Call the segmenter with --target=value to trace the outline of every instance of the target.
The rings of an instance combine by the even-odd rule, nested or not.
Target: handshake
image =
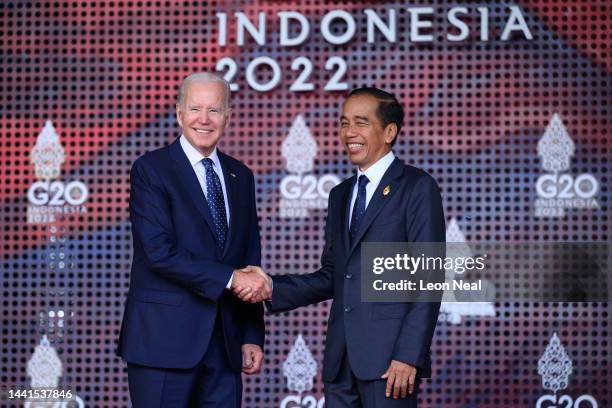
[[[246,302],[256,303],[272,299],[272,279],[259,267],[250,265],[242,269],[234,271],[230,288],[234,295]]]

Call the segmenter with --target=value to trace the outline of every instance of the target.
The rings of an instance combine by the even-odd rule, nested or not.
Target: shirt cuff
[[[232,272],[232,275],[231,275],[229,280],[226,286],[226,289],[231,289],[232,282],[233,280],[233,276],[234,272]]]

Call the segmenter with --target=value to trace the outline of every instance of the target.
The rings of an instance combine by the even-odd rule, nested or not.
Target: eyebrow
[[[221,110],[222,109],[222,105],[215,105],[217,104],[210,105],[206,105],[195,103],[196,104],[187,105],[187,108],[205,108],[210,109],[212,108]]]
[[[367,116],[362,116],[358,115],[354,117],[356,120],[360,120],[368,122],[369,120]],[[343,120],[347,120],[349,119],[345,116],[343,114],[340,118],[341,122]]]

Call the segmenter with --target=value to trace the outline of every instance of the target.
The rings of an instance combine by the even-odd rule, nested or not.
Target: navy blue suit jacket
[[[240,372],[242,364],[241,344],[263,345],[264,339],[263,309],[261,304],[251,305],[240,301],[225,290],[233,270],[248,265],[261,265],[261,251],[255,201],[254,176],[244,164],[218,151],[224,176],[230,211],[230,223],[223,251],[219,250],[213,230],[213,223],[202,189],[178,139],[170,145],[146,154],[135,161],[131,171],[130,215],[133,239],[133,258],[129,289],[119,341],[118,353],[129,363],[162,368],[191,368],[201,360],[206,350],[214,328],[218,308],[221,317],[226,347],[231,367]]]
[[[349,211],[352,191],[356,177],[348,178],[330,192],[325,232],[325,245],[321,259],[321,269],[311,274],[274,276],[273,298],[267,305],[271,312],[280,312],[333,298],[328,325],[324,362],[323,381],[333,381],[339,370],[345,347],[355,376],[362,380],[377,380],[386,371],[392,359],[416,366],[420,377],[428,377],[431,371],[430,346],[438,315],[440,303],[361,303],[361,257],[360,242],[445,242],[445,222],[439,189],[434,179],[424,171],[404,164],[396,158],[386,172],[369,203],[354,244],[349,244]],[[388,185],[389,193],[384,196],[383,191]]]

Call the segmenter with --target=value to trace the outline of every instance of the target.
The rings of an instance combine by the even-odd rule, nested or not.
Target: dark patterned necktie
[[[223,249],[228,229],[225,203],[221,183],[219,178],[213,167],[212,159],[206,158],[202,160],[205,169],[205,173],[207,190],[207,202],[213,221],[218,244],[221,250]]]
[[[362,220],[366,210],[366,186],[369,182],[369,179],[363,174],[359,176],[358,185],[358,190],[356,199],[354,204],[351,218],[351,222],[349,232],[351,245],[353,244],[360,226]]]

